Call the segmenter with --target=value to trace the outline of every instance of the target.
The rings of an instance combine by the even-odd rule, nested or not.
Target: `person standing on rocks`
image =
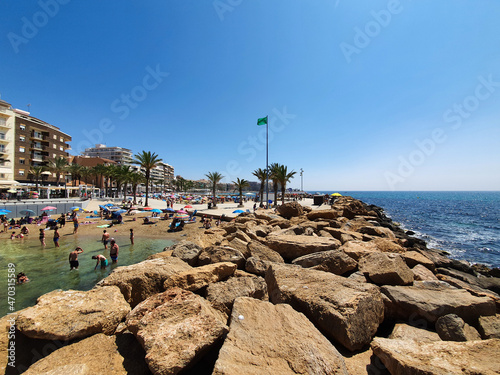
[[[112,260],[112,263],[117,263],[118,254],[119,250],[119,246],[116,243],[114,238],[112,238],[110,244],[110,256]]]
[[[79,265],[78,256],[79,254],[83,253],[83,249],[80,247],[76,247],[75,250],[70,253],[69,256],[70,270],[77,269],[78,269]]]

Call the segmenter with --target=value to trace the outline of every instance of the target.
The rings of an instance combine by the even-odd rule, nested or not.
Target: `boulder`
[[[114,286],[110,286],[88,291],[54,291],[39,297],[35,306],[25,309],[17,315],[16,326],[22,333],[31,338],[57,340],[71,340],[86,337],[98,333],[113,334],[118,325],[130,310],[130,306],[125,300],[118,287]]]
[[[265,276],[268,267],[270,262],[254,257],[251,257],[247,259],[245,266],[245,270],[250,273],[260,276]]]
[[[320,329],[329,337],[338,342],[351,351],[359,349],[370,342],[378,327],[384,318],[384,308],[381,294],[376,286],[357,282],[330,273],[307,269],[296,266],[284,265],[271,263],[266,273],[266,278],[270,300],[274,303],[288,303],[296,310],[303,313]]]
[[[232,241],[234,239],[239,239],[242,241],[247,243],[251,241],[252,240],[245,232],[241,230],[237,230],[237,231],[226,236],[226,237],[228,241]]]
[[[372,282],[382,285],[405,285],[413,283],[413,274],[412,272],[405,263],[400,255],[392,253],[371,253],[361,258],[358,264],[359,270],[365,274]]]
[[[126,324],[129,330],[135,335],[146,352],[146,362],[153,374],[175,374],[191,366],[198,361],[203,354],[217,343],[228,331],[223,314],[211,307],[207,300],[191,292],[177,288],[172,288],[162,293],[152,296],[135,307],[127,316]]]
[[[480,278],[463,271],[451,269],[442,268],[438,268],[437,273],[452,277],[458,279],[471,285],[483,289],[488,289],[496,293],[500,293],[500,278],[490,277],[480,277]]]
[[[293,217],[297,217],[303,215],[304,212],[302,206],[298,202],[294,201],[293,202],[289,202],[282,205],[277,208],[277,210],[278,214],[287,219],[291,219]]]
[[[160,292],[164,291],[163,285],[166,279],[173,274],[191,269],[192,267],[179,258],[175,257],[162,258],[144,261],[130,266],[118,267],[111,272],[109,276],[98,282],[95,288],[106,286],[118,286],[126,301],[133,307],[150,296]]]
[[[419,282],[415,282],[413,286],[385,286],[381,287],[381,291],[386,297],[384,301],[386,308],[386,315],[395,318],[399,318],[405,320],[414,319],[418,317],[425,318],[428,322],[433,323],[441,316],[452,313],[456,314],[466,321],[471,323],[477,320],[481,316],[494,315],[496,310],[494,301],[486,297],[476,297],[464,290],[451,287],[439,283]]]
[[[374,354],[380,358],[392,375],[418,375],[422,374],[437,375],[462,374],[481,374],[486,375],[500,373],[500,360],[498,354],[500,350],[500,340],[492,339],[483,341],[451,342],[437,341],[430,343],[411,340],[395,340],[380,338],[375,338],[371,345]]]
[[[223,262],[230,262],[235,264],[239,268],[243,268],[245,261],[245,257],[240,251],[235,249],[228,246],[210,246],[212,247],[205,248],[200,254],[198,258],[198,266],[203,266],[205,265]]]
[[[221,349],[213,371],[213,375],[278,374],[348,374],[343,358],[333,345],[324,337],[304,315],[293,310],[289,305],[283,304],[274,305],[270,303],[246,297],[236,298],[231,316],[230,331]]]
[[[373,242],[365,242],[361,240],[353,240],[344,243],[340,248],[340,250],[344,251],[347,255],[354,259],[354,260],[359,261],[362,257],[370,254],[379,251],[375,243]]]
[[[234,273],[236,269],[236,264],[228,262],[222,262],[194,268],[187,271],[175,274],[166,279],[164,283],[164,290],[171,288],[176,287],[191,291],[196,291],[212,283],[218,282],[226,279]]]
[[[46,357],[38,361],[29,368],[24,374],[28,375],[51,374],[72,374],[85,375],[104,374],[117,375],[121,374],[125,375],[129,374],[144,375],[150,374],[149,370],[144,360],[144,351],[133,336],[129,334],[117,336],[109,336],[102,334],[97,334],[93,336],[82,340],[78,342],[61,348],[53,352]]]
[[[266,237],[265,244],[272,249],[278,252],[284,259],[294,259],[299,257],[305,255],[321,251],[333,250],[339,248],[341,245],[340,241],[332,238],[316,237],[301,235],[283,235],[277,236],[272,233]]]
[[[435,281],[439,279],[434,275],[433,271],[432,273],[428,268],[421,264],[418,264],[412,268],[412,272],[414,276],[414,280],[421,281]]]
[[[382,237],[387,239],[394,240],[395,236],[393,232],[388,228],[386,228],[378,226],[364,226],[356,230],[360,233],[365,234],[372,236]]]
[[[494,338],[500,339],[500,314],[489,316],[483,316],[479,318],[479,331],[483,339],[487,339]]]
[[[431,271],[435,271],[435,266],[433,262],[428,258],[419,252],[415,251],[407,251],[402,254],[402,255],[406,263],[410,268],[414,268],[415,266],[420,265],[424,266]]]
[[[466,323],[460,317],[455,314],[448,314],[438,318],[435,325],[438,334],[440,338],[444,341],[465,341],[482,340],[477,330]]]
[[[250,256],[250,252],[249,252],[247,247],[248,243],[238,238],[235,238],[230,241],[229,241],[228,245],[229,247],[234,249],[240,251],[245,258],[247,258]]]
[[[232,277],[225,281],[210,284],[207,288],[206,295],[206,299],[211,303],[213,307],[229,316],[235,299],[239,297],[250,297],[261,300],[268,301],[267,285],[264,279],[261,277],[250,275],[248,276],[236,277]]]
[[[488,297],[495,301],[496,305],[500,308],[500,296],[496,293],[490,290],[482,288],[478,286],[456,278],[439,273],[436,276],[438,279],[456,288],[463,289],[475,296],[482,297]]]
[[[357,262],[355,261],[341,250],[337,249],[337,250],[324,251],[310,254],[294,259],[292,263],[305,268],[310,268],[322,271],[329,272],[339,275],[343,275],[347,272],[354,270],[357,266]]]
[[[282,256],[277,252],[265,245],[255,241],[251,241],[253,242],[248,243],[247,247],[251,257],[266,261],[280,263],[284,263]]]
[[[356,240],[362,240],[363,236],[360,234],[356,232],[343,230],[338,228],[327,227],[323,227],[322,230],[327,232],[333,237],[340,241],[343,244],[349,241]]]
[[[191,266],[196,266],[199,255],[203,248],[200,246],[190,241],[184,240],[170,247],[170,250],[172,250],[172,256],[180,258]]]
[[[335,219],[340,216],[341,216],[338,211],[330,209],[326,209],[321,210],[313,210],[310,212],[306,214],[307,218],[312,221],[314,220],[321,219],[331,220]]]
[[[440,336],[435,332],[430,331],[412,326],[404,323],[397,323],[389,337],[390,339],[403,340],[415,340],[419,342],[426,342],[441,341]]]

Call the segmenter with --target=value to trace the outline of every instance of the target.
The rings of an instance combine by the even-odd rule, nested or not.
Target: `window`
[[[52,154],[54,159],[55,157],[56,159],[56,154]]]
[[[25,174],[25,173],[24,169],[20,169],[19,171],[19,175],[22,176],[26,175]]]
[[[0,152],[5,152],[5,145],[1,144],[0,145]]]
[[[24,135],[20,135],[19,137],[19,141],[24,142],[26,141],[26,137]]]
[[[27,127],[23,124],[20,125],[20,130],[25,130],[26,128]]]
[[[57,148],[56,144],[53,144],[53,148],[56,149]]]
[[[64,148],[61,146],[59,147],[60,151],[64,151]]]
[[[24,165],[25,163],[25,159],[24,158],[20,158],[19,161],[19,163]]]
[[[4,179],[5,178],[5,174],[1,173],[0,176],[0,178]]]
[[[5,133],[4,132],[0,132],[0,140],[5,140]]]
[[[19,147],[19,152],[24,153],[25,151],[25,147]]]
[[[64,141],[63,137],[60,137],[60,142],[64,142]]]
[[[54,134],[53,136],[54,137],[52,138],[57,140],[57,135]]]

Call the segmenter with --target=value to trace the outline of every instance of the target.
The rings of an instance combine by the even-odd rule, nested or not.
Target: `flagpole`
[[[268,118],[266,115],[266,208],[269,203],[269,183],[268,185],[269,180],[269,176],[268,159],[268,126],[269,126],[268,122]]]

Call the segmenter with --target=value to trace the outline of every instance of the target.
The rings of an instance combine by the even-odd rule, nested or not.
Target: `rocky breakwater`
[[[500,280],[494,276],[496,271],[447,258],[444,252],[427,248],[424,242],[407,234],[384,215],[383,210],[343,196],[331,208],[316,210],[293,203],[283,204],[274,215],[259,210],[254,214],[244,214],[218,228],[202,231],[200,237],[180,242],[149,260],[132,266],[118,268],[89,292],[53,292],[40,298],[38,304],[15,314],[18,349],[24,353],[18,367],[30,374],[55,373],[96,374],[366,374],[500,374],[500,289]],[[9,316],[0,320],[6,334]],[[2,336],[2,351],[7,351],[6,342]],[[4,373],[7,365],[3,359],[0,364]]]

